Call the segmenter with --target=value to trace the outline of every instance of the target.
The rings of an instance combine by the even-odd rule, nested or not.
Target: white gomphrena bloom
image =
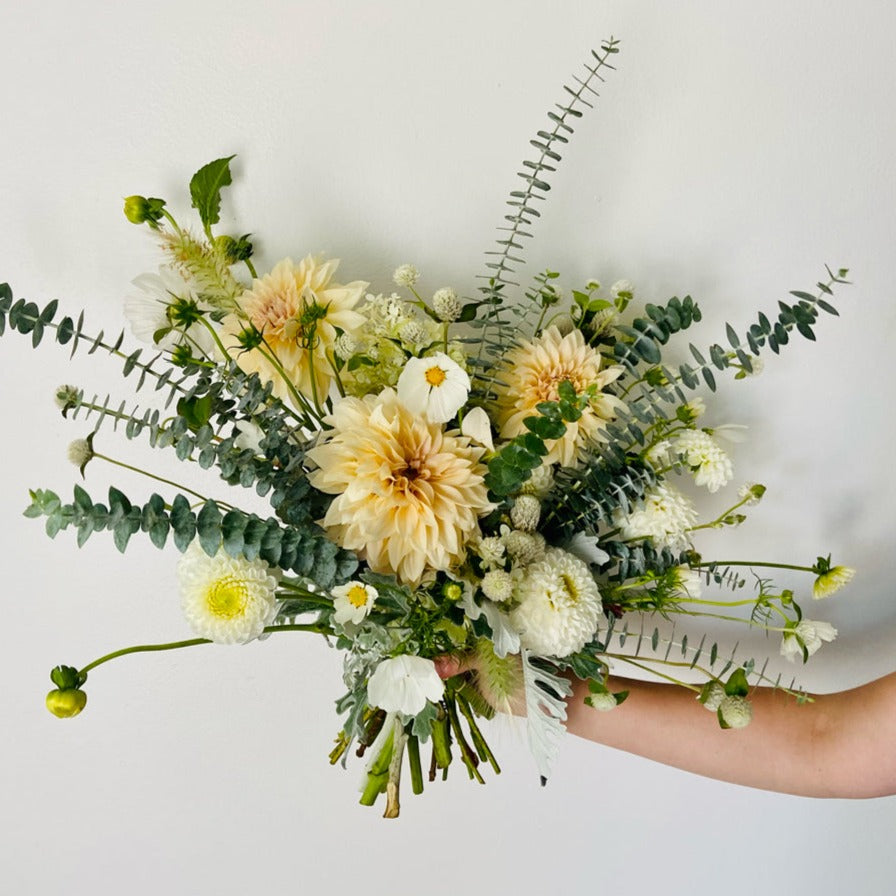
[[[521,494],[515,499],[510,511],[511,521],[514,527],[519,530],[533,533],[537,528],[541,513],[541,503],[538,498],[530,494]]]
[[[340,624],[348,622],[359,625],[370,612],[378,595],[377,590],[372,586],[359,581],[352,581],[345,584],[332,588],[331,593],[334,599],[334,621]]]
[[[497,568],[486,573],[481,582],[480,586],[486,597],[495,602],[502,603],[512,598],[514,582],[511,574]]]
[[[272,622],[277,612],[276,590],[278,583],[278,573],[262,561],[229,556],[223,549],[213,556],[208,556],[195,540],[190,545],[177,565],[183,611],[190,625],[198,635],[217,643],[232,644],[249,642],[262,634],[264,627]]]
[[[784,632],[780,653],[792,663],[798,658],[803,659],[803,647],[805,647],[806,655],[810,656],[817,652],[825,642],[832,642],[837,636],[837,629],[827,622],[802,619],[795,627]]]
[[[452,569],[465,557],[467,542],[479,536],[478,518],[492,508],[484,481],[486,469],[480,462],[483,449],[471,445],[468,438],[446,431],[409,410],[390,388],[377,395],[338,400],[326,422],[330,428],[307,456],[318,468],[308,475],[313,487],[335,496],[322,522],[330,537],[341,546],[359,553],[374,572],[397,575],[402,582],[419,584],[425,571]]]
[[[520,604],[510,613],[511,622],[519,633],[521,645],[539,655],[559,657],[567,656],[579,650],[594,637],[602,614],[601,594],[587,564],[573,555],[558,548],[548,548],[542,560],[530,565],[518,582],[515,595]]]
[[[726,696],[721,700],[718,711],[725,723],[732,729],[744,728],[751,722],[753,713],[752,705],[746,698],[738,696]]]
[[[687,547],[687,531],[696,524],[697,512],[691,501],[672,487],[662,483],[656,483],[645,491],[643,501],[627,514],[617,508],[613,516],[613,522],[625,540],[637,540],[649,538],[657,548],[668,547],[674,550]]]
[[[462,311],[461,304],[454,290],[449,287],[445,287],[436,291],[432,300],[432,307],[434,312],[439,319],[444,322],[453,322],[460,316]]]
[[[444,693],[444,685],[437,672],[433,660],[411,655],[403,655],[384,660],[376,667],[368,682],[368,703],[387,712],[398,712],[410,716],[417,715],[425,708],[427,701],[438,702]]]
[[[410,358],[399,376],[397,387],[398,400],[412,413],[424,415],[431,423],[445,423],[454,417],[467,400],[471,386],[469,375],[454,361],[442,352],[422,358]]]
[[[702,430],[686,430],[675,439],[674,450],[694,473],[695,484],[699,486],[705,485],[712,494],[730,481],[733,475],[733,466],[727,454],[710,435]]]
[[[589,694],[585,699],[586,704],[601,712],[607,712],[616,708],[618,704],[614,695],[610,693],[602,692],[603,693]]]
[[[393,280],[396,285],[409,288],[415,285],[419,277],[419,271],[413,264],[401,264],[393,273]]]
[[[722,684],[717,681],[712,681],[704,691],[705,697],[701,703],[708,711],[716,712],[727,695]]]
[[[570,382],[577,395],[594,386],[597,391],[577,421],[567,423],[566,431],[560,439],[547,442],[548,454],[542,459],[545,464],[559,463],[563,466],[573,467],[580,461],[590,441],[606,441],[605,426],[625,406],[617,397],[602,391],[624,373],[620,365],[603,368],[601,354],[586,343],[579,329],[563,336],[557,327],[551,326],[535,339],[524,340],[505,354],[497,388],[496,412],[501,438],[511,439],[527,431],[523,421],[537,413],[536,406],[542,402],[556,402],[559,397],[558,389],[562,382]]]

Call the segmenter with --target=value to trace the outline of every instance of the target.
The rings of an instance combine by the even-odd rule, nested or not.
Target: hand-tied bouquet
[[[73,526],[80,546],[96,531],[110,530],[120,551],[140,531],[161,549],[170,538],[182,555],[178,569],[184,613],[198,637],[175,643],[124,648],[80,668],[56,666],[47,706],[60,717],[83,710],[88,672],[123,654],[210,643],[240,644],[276,633],[302,631],[323,635],[344,652],[345,694],[336,704],[345,719],[330,761],[343,761],[352,742],[369,755],[361,802],[368,805],[387,792],[386,816],[398,815],[400,774],[406,755],[415,794],[424,788],[420,745],[431,744],[429,779],[446,774],[454,753],[478,782],[481,762],[500,770],[476,720],[500,710],[525,711],[532,753],[546,777],[565,718],[570,675],[587,681],[594,710],[612,710],[626,698],[608,687],[610,662],[656,672],[692,690],[725,728],[750,722],[750,684],[782,685],[754,663],[719,657],[719,648],[643,627],[647,615],[731,618],[734,607],[752,607],[739,621],[780,634],[783,655],[804,660],[837,634],[829,624],[805,619],[793,593],[754,573],[756,594],[744,599],[738,566],[800,568],[814,575],[813,598],[826,597],[850,579],[853,571],[821,557],[811,566],[704,560],[691,540],[698,529],[737,526],[766,489],[750,483],[717,519],[699,524],[694,503],[672,483],[682,475],[715,493],[734,476],[720,430],[699,425],[704,402],[690,393],[703,384],[714,391],[716,372],[756,373],[763,348],[777,353],[795,332],[814,340],[813,323],[847,273],[842,269],[781,307],[774,322],[761,313],[742,337],[728,324],[727,346],[689,347],[694,361],[663,363],[663,347],[702,316],[690,296],[632,314],[633,286],[621,280],[605,291],[593,280],[564,300],[553,271],[541,273],[521,292],[513,277],[561,152],[619,46],[604,42],[531,142],[536,158],[525,163],[478,296],[464,301],[448,286],[426,298],[413,265],[400,265],[393,276],[402,293],[369,293],[367,282],[340,283],[334,258],[285,259],[259,277],[249,236],[216,235],[222,189],[231,183],[230,156],[203,166],[189,184],[202,233],[179,225],[162,199],[131,196],[124,204],[130,222],[149,225],[167,257],[167,265],[134,281],[142,293],[124,307],[135,337],[155,346],[153,356],[86,332],[83,317],[58,319],[55,300],[42,309],[0,286],[0,329],[29,334],[35,347],[51,331],[58,343],[124,358],[123,374],[165,397],[164,408],[134,407],[63,385],[55,395],[65,416],[95,415],[95,428],[68,451],[82,474],[93,460],[117,461],[97,449],[97,432],[109,422],[204,469],[214,468],[225,482],[267,497],[274,515],[267,519],[186,488],[136,504],[113,486],[104,505],[76,485],[71,504],[49,491],[34,490],[26,516],[45,517],[49,536]],[[473,671],[442,681],[434,658],[464,652]],[[698,685],[677,680],[682,665],[705,677]]]

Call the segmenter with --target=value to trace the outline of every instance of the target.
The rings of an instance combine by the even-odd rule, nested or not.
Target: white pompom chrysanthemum
[[[262,561],[230,557],[223,549],[211,558],[194,540],[178,563],[178,574],[184,614],[194,631],[200,636],[215,642],[228,644],[245,643],[258,637],[274,618],[277,610],[276,592],[278,580],[275,570]]]
[[[511,622],[519,632],[521,645],[539,655],[561,657],[567,656],[579,650],[594,637],[602,612],[601,595],[587,565],[575,556],[557,548],[551,548],[546,551],[544,558],[528,567],[525,576],[520,579],[515,595],[520,604],[511,612]]]

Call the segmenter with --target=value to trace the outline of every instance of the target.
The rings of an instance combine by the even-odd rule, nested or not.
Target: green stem
[[[213,643],[211,640],[203,638],[195,638],[186,640],[159,644],[137,645],[115,651],[105,655],[93,661],[81,669],[79,674],[85,676],[90,671],[105,663],[125,655],[146,652],[165,651]],[[295,624],[268,626],[263,629],[263,633],[270,634],[285,631],[304,631],[328,635],[333,633],[329,627],[316,623],[311,624]]]
[[[259,279],[255,268],[250,259],[245,259],[243,260],[249,272],[253,279]]]
[[[94,453],[93,457],[100,459],[122,468],[142,475],[153,480],[173,487],[183,492],[190,494],[204,502],[212,500],[193,490],[177,482],[159,476],[134,466],[99,453]],[[232,505],[221,501],[214,501],[220,506],[232,509]]]
[[[415,735],[411,734],[408,738],[407,745],[407,750],[412,787],[413,794],[420,795],[424,789],[421,760],[419,746],[419,740]]]
[[[688,564],[693,568],[717,567],[738,566],[786,569],[815,573],[815,568],[783,563],[767,562],[733,561],[724,560],[726,561],[713,561]]]

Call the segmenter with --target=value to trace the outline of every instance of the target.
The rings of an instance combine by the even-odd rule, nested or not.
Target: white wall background
[[[613,33],[624,49],[595,113],[582,121],[532,245],[530,271],[554,265],[570,286],[588,276],[633,279],[644,301],[692,293],[706,313],[694,341],[714,341],[728,319],[740,330],[790,290],[811,287],[827,264],[850,266],[856,284],[837,297],[842,317],[821,322],[816,346],[800,340],[757,379],[721,388],[709,421],[747,423],[752,439],[737,452],[739,479],[765,481],[770,494],[740,531],[725,536],[725,554],[811,562],[821,551],[861,569],[850,592],[814,611],[839,627],[840,639],[816,657],[799,679],[812,690],[847,687],[893,669],[896,626],[893,586],[894,309],[892,267],[896,219],[892,53],[896,14],[889,2],[624,2],[366,3],[305,0],[239,3],[187,0],[115,5],[91,2],[2,5],[3,71],[0,92],[0,278],[41,303],[54,297],[109,332],[122,325],[120,302],[135,275],[159,263],[151,240],[121,217],[121,198],[135,192],[163,196],[185,217],[187,180],[203,162],[235,151],[237,183],[225,199],[225,224],[257,235],[260,266],[318,249],[343,258],[344,273],[385,290],[394,265],[415,261],[428,285],[472,291],[530,138],[589,49]],[[814,802],[715,783],[569,738],[553,781],[542,791],[522,742],[493,729],[506,774],[478,788],[460,773],[406,803],[397,823],[355,805],[359,766],[331,770],[326,758],[338,724],[331,706],[341,687],[338,655],[314,640],[285,636],[241,649],[212,648],[128,658],[91,676],[89,710],[75,722],[58,723],[42,707],[49,668],[60,662],[82,665],[115,646],[188,637],[172,583],[175,551],[160,554],[136,538],[125,560],[100,536],[78,552],[69,533],[49,543],[40,524],[20,519],[30,486],[69,492],[76,473],[64,459],[66,444],[85,430],[58,417],[50,393],[63,380],[125,397],[114,363],[102,357],[68,359],[49,343],[35,354],[18,335],[0,343],[3,427],[0,505],[5,558],[0,652],[4,676],[4,719],[0,732],[0,876],[3,891],[27,894],[417,892],[709,893],[889,893],[896,800]],[[111,434],[101,439],[105,451],[181,473],[175,462]],[[151,487],[93,465],[86,484],[98,496],[112,480],[139,496]]]

